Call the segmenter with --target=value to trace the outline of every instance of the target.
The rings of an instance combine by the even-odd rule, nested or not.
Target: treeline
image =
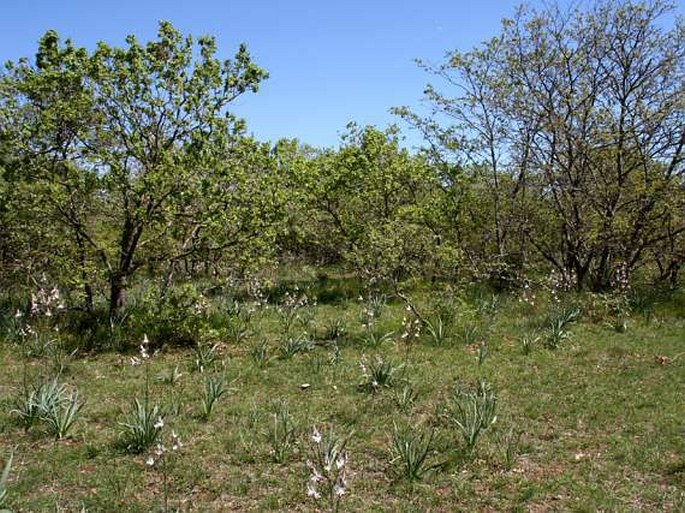
[[[638,273],[646,279],[676,284],[685,258],[685,184],[683,158],[685,139],[685,31],[681,19],[665,26],[673,7],[659,0],[635,3],[604,0],[588,10],[522,8],[503,24],[499,35],[468,52],[450,52],[440,66],[424,65],[439,82],[426,88],[427,116],[401,107],[395,111],[426,138],[424,148],[414,153],[402,148],[399,129],[349,126],[337,149],[316,149],[287,139],[272,146],[246,137],[245,124],[230,113],[230,103],[242,94],[256,92],[268,74],[254,63],[244,46],[229,61],[217,59],[215,39],[184,36],[169,23],[161,23],[157,39],[144,45],[131,36],[122,49],[101,43],[93,50],[78,47],[51,31],[41,38],[35,59],[8,63],[0,78],[0,279],[6,288],[26,285],[44,274],[70,292],[73,304],[90,312],[98,301],[105,301],[112,317],[125,309],[125,293],[137,276],[155,276],[165,283],[201,276],[245,278],[282,259],[344,265],[372,284],[397,284],[409,278],[450,281],[487,279],[503,287],[554,269],[569,288],[606,290]]]

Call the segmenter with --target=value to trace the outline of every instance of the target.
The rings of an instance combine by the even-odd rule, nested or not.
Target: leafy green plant
[[[339,318],[334,320],[325,326],[323,334],[321,338],[328,341],[338,341],[344,337],[346,333],[347,329],[345,319]]]
[[[426,330],[429,335],[431,340],[436,346],[440,346],[448,342],[451,337],[451,331],[448,324],[444,321],[442,316],[439,316],[433,320],[428,320],[426,323]]]
[[[231,317],[225,329],[227,339],[233,343],[238,344],[242,343],[249,335],[250,331],[248,323],[242,315]]]
[[[160,431],[163,426],[163,422],[161,418],[159,405],[150,405],[147,396],[145,400],[141,401],[137,398],[134,399],[126,419],[120,423],[122,430],[120,433],[120,441],[121,445],[127,452],[139,454],[151,448],[158,440]]]
[[[611,329],[617,333],[625,333],[628,329],[628,320],[626,316],[620,314],[617,318],[607,321],[606,325]]]
[[[411,481],[420,479],[428,472],[442,467],[444,463],[431,462],[431,456],[435,451],[435,430],[427,430],[423,427],[406,425],[400,427],[393,421],[393,432],[390,445],[391,463],[399,466],[402,476],[406,479]]]
[[[362,339],[363,345],[368,348],[375,349],[379,348],[382,345],[392,340],[393,332],[388,332],[380,334],[372,330],[368,330]]]
[[[416,401],[418,397],[418,393],[410,383],[405,383],[401,390],[400,390],[395,394],[394,398],[397,405],[401,411],[407,411],[413,406]]]
[[[340,504],[347,491],[348,486],[347,479],[347,466],[349,461],[346,446],[351,436],[341,437],[334,434],[332,430],[325,436],[320,433],[318,429],[314,426],[310,440],[309,458],[306,463],[309,473],[307,484],[307,495],[315,500],[326,499],[331,511],[335,512],[339,510]]]
[[[519,450],[520,441],[522,434],[521,432],[514,429],[514,427],[510,427],[501,438],[500,441],[503,446],[504,465],[507,470],[512,469],[516,460]]]
[[[0,508],[4,507],[7,501],[8,493],[7,485],[12,465],[13,459],[13,453],[10,454],[4,464],[2,472],[0,475]],[[9,509],[0,509],[0,513],[10,513]]]
[[[59,439],[65,438],[78,419],[80,412],[84,405],[84,402],[79,401],[78,392],[74,391],[68,394],[62,389],[57,401],[50,401],[45,404],[40,406],[42,419],[46,424],[49,432]]]
[[[313,347],[312,342],[302,337],[292,338],[294,337],[288,337],[285,342],[280,348],[280,358],[285,360],[290,359],[297,354],[310,351]]]
[[[489,348],[486,342],[482,340],[479,344],[477,357],[478,365],[482,366],[485,361],[485,360],[489,353]]]
[[[569,338],[570,334],[567,328],[569,324],[574,322],[580,317],[580,312],[577,308],[571,307],[567,307],[556,311],[551,314],[548,319],[545,325],[543,342],[546,348],[551,349],[558,349],[564,341]]]
[[[361,390],[374,393],[384,388],[391,388],[397,383],[397,374],[402,370],[403,366],[394,364],[391,360],[387,360],[379,355],[374,360],[368,361],[365,357],[361,360],[360,365],[363,375],[363,379],[359,386]]]
[[[373,294],[369,296],[367,303],[367,307],[368,311],[372,314],[374,319],[378,319],[381,315],[387,304],[388,298],[386,294]]]
[[[648,325],[651,321],[653,316],[656,303],[654,296],[645,292],[633,290],[628,298],[628,308],[636,314],[642,316]]]
[[[10,412],[19,417],[20,422],[27,431],[39,422],[44,423],[50,433],[54,435],[59,439],[65,438],[78,418],[83,405],[79,400],[77,391],[70,392],[64,384],[59,383],[57,379],[37,385],[25,384],[21,395],[14,400],[15,408]]]
[[[205,381],[204,387],[204,391],[201,402],[202,408],[201,416],[205,421],[209,419],[213,410],[216,401],[225,394],[228,390],[225,386],[223,379],[212,376],[208,376]]]
[[[496,422],[496,397],[489,384],[480,379],[476,384],[475,389],[469,388],[455,387],[450,402],[446,410],[445,415],[450,424],[457,428],[465,441],[468,452],[472,452],[482,432],[486,430]]]
[[[161,374],[157,377],[158,381],[172,386],[177,384],[183,374],[179,369],[179,365],[176,365],[167,369],[167,371]]]
[[[202,373],[204,370],[214,366],[218,359],[218,352],[217,354],[218,344],[211,345],[207,344],[197,344],[195,352],[195,366],[196,370]]]
[[[20,423],[26,431],[33,427],[40,419],[40,410],[38,404],[38,396],[42,394],[42,388],[46,385],[42,383],[37,386],[25,383],[20,395],[14,399],[14,408],[9,412],[17,416]]]
[[[524,354],[530,354],[534,347],[540,342],[541,338],[536,332],[530,332],[525,334],[521,338],[521,349]]]
[[[272,422],[265,435],[268,444],[270,445],[272,458],[275,463],[284,463],[288,458],[296,446],[299,433],[297,425],[294,421],[289,412],[288,406],[285,402],[277,401],[273,403]]]
[[[50,362],[55,375],[60,376],[69,369],[69,363],[70,365],[79,349],[73,349],[72,351],[68,351],[61,342],[55,341],[47,345],[45,352]]]
[[[474,323],[470,323],[463,327],[462,332],[461,332],[463,344],[468,346],[474,344],[478,337],[480,329],[478,325]]]
[[[260,368],[264,368],[271,362],[272,358],[270,354],[269,346],[266,340],[261,340],[254,345],[251,349],[249,354],[252,360],[256,366]]]

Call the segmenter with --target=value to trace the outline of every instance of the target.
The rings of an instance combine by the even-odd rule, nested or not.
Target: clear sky
[[[90,47],[101,40],[113,45],[123,45],[125,36],[133,33],[143,42],[155,38],[158,20],[169,20],[183,32],[196,35],[211,34],[217,37],[221,57],[231,57],[240,42],[246,42],[255,62],[267,70],[271,75],[257,94],[241,98],[233,111],[247,119],[248,130],[261,140],[275,140],[282,137],[295,137],[314,146],[336,146],[340,132],[350,120],[381,127],[399,120],[387,112],[392,106],[418,106],[428,75],[414,64],[415,57],[437,64],[450,49],[466,50],[498,33],[501,18],[512,14],[519,0],[364,0],[240,0],[60,0],[10,0],[3,3],[0,19],[0,62],[34,56],[39,38],[47,29],[56,29],[63,38],[69,37],[78,45]]]

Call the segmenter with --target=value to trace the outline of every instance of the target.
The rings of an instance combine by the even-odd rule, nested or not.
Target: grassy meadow
[[[222,288],[203,294],[181,319],[134,317],[116,325],[84,326],[62,313],[6,309],[0,353],[0,461],[12,456],[4,506],[12,511],[681,511],[685,506],[685,298],[681,291],[659,294],[561,295],[545,290],[505,293],[478,290],[456,293],[423,285],[407,292],[408,303],[391,293],[374,295],[341,279],[307,282],[284,281],[266,293],[249,295]],[[198,333],[200,342],[182,344],[178,331]]]

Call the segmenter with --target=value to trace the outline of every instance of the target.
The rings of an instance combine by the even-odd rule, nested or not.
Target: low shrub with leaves
[[[167,369],[167,371],[161,374],[157,377],[158,381],[168,385],[176,385],[179,381],[183,374],[179,369],[179,365],[176,365]]]
[[[416,401],[418,397],[418,393],[412,385],[411,383],[405,383],[403,387],[399,391],[395,393],[394,399],[399,409],[404,412],[408,411],[412,407]]]

